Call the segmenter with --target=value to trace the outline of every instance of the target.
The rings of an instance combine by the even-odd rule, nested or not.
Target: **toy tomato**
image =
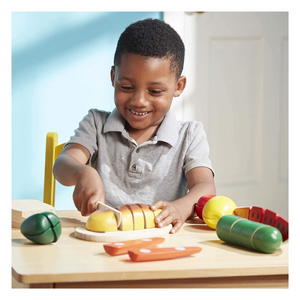
[[[200,197],[195,207],[196,212],[198,216],[202,221],[203,219],[202,213],[203,209],[203,208],[208,201],[209,200],[217,195],[205,195],[201,197]]]

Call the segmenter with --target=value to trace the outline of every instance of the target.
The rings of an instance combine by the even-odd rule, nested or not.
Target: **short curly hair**
[[[143,19],[145,20],[138,21],[128,26],[121,35],[118,41],[114,59],[114,66],[118,66],[121,64],[122,54],[137,54],[146,57],[163,58],[170,59],[170,71],[175,73],[176,78],[179,78],[183,70],[185,49],[184,44],[179,35],[170,25],[158,19]]]

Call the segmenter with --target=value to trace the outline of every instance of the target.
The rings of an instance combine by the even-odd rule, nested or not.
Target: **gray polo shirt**
[[[112,113],[95,109],[91,109],[79,124],[79,128],[75,130],[75,135],[71,137],[68,143],[77,143],[87,148],[91,155],[90,163],[98,172],[105,187],[105,201],[108,205],[119,207],[124,204],[139,203],[152,204],[158,200],[172,201],[184,196],[188,190],[186,176],[187,172],[196,167],[207,167],[213,171],[209,157],[209,148],[202,123],[196,121],[182,122],[177,121],[174,114],[171,110],[167,113],[156,134],[151,140],[139,145],[129,135],[125,128],[125,121],[117,109],[113,109]]]

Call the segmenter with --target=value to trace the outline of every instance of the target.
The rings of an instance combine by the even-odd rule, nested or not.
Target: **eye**
[[[126,90],[131,90],[134,89],[130,86],[121,86],[121,89]]]
[[[150,93],[155,94],[160,94],[163,92],[159,90],[149,90]]]

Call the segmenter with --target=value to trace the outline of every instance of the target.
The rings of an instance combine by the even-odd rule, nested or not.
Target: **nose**
[[[140,90],[136,90],[135,93],[133,93],[131,101],[131,105],[135,106],[140,108],[145,107],[147,106],[148,102],[146,98],[147,97],[145,93],[146,92],[144,92]]]

